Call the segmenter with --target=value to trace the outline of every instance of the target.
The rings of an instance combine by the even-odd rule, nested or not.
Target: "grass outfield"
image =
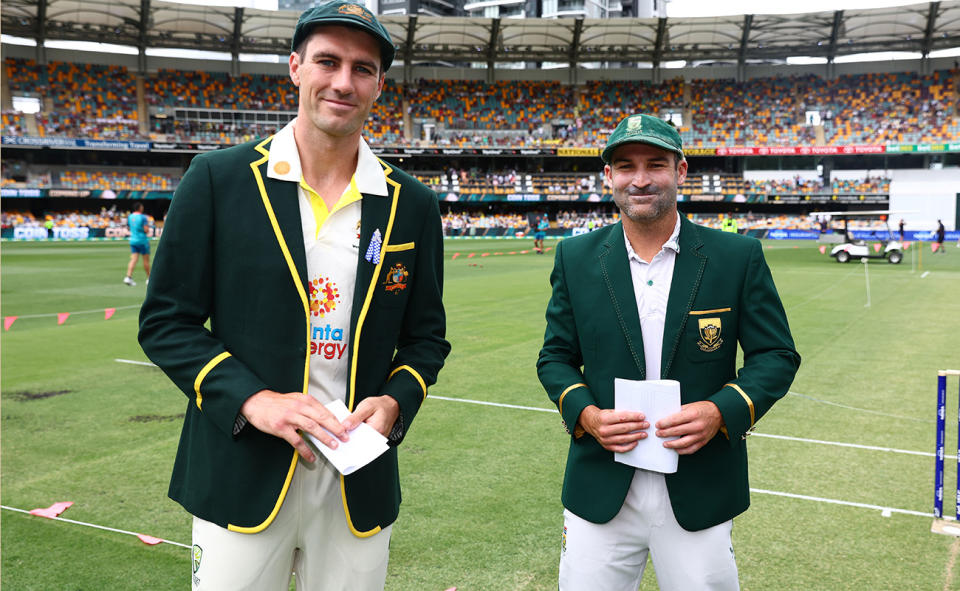
[[[752,509],[735,520],[734,537],[742,589],[867,590],[960,589],[960,538],[931,534],[936,369],[960,367],[957,343],[960,332],[960,250],[950,244],[948,254],[931,256],[928,244],[915,271],[910,252],[900,266],[878,261],[869,265],[871,306],[867,308],[864,264],[835,264],[808,242],[768,242],[766,252],[804,362],[790,393],[764,417],[750,441]],[[567,440],[557,413],[468,403],[464,399],[550,410],[533,367],[542,338],[552,256],[493,254],[530,249],[532,240],[451,240],[446,242],[446,304],[453,352],[400,451],[404,503],[394,531],[387,587],[391,591],[555,589],[562,517],[559,497]],[[147,361],[136,342],[136,312],[145,288],[120,284],[129,251],[124,243],[5,243],[2,248],[2,316],[19,316],[2,338],[2,505],[27,510],[73,500],[64,518],[190,544],[190,518],[165,495],[186,401],[157,369],[114,360]],[[132,536],[76,524],[47,520],[6,509],[1,511],[2,585],[4,589],[187,589],[190,564],[189,550],[168,543],[149,547]],[[948,455],[954,454],[958,385],[952,377],[948,387]],[[948,462],[945,513],[951,514],[956,468]],[[640,589],[657,589],[651,568]],[[64,325],[57,326],[58,312],[73,312]],[[105,322],[103,309],[118,308]]]

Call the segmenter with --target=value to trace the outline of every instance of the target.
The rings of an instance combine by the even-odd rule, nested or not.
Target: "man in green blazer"
[[[749,506],[746,436],[774,402],[786,394],[800,363],[783,309],[758,240],[697,226],[678,214],[675,195],[687,172],[680,135],[670,124],[649,115],[632,115],[617,125],[602,153],[605,175],[621,213],[621,222],[562,242],[557,248],[544,342],[537,365],[541,382],[560,413],[571,437],[563,487],[564,531],[560,571],[560,589],[637,589],[650,552],[661,589],[738,589],[738,579],[730,537],[733,518]],[[615,378],[634,380],[674,379],[680,383],[682,409],[651,426],[642,412],[615,409]],[[615,462],[615,452],[628,452],[647,436],[680,454],[676,472],[663,474]],[[743,351],[743,367],[736,368],[738,342]]]
[[[442,300],[442,234],[437,196],[414,178],[376,158],[360,135],[395,53],[389,34],[365,7],[336,0],[303,12],[294,32],[289,73],[300,94],[298,117],[272,137],[195,157],[172,200],[140,319],[140,341],[145,352],[189,398],[169,494],[193,515],[193,589],[287,589],[292,569],[299,589],[377,589],[384,585],[390,530],[401,502],[396,451],[449,353]],[[344,476],[306,442],[305,433],[334,449],[362,422],[389,438],[390,449],[365,466]],[[331,407],[343,403],[350,414],[338,420]]]

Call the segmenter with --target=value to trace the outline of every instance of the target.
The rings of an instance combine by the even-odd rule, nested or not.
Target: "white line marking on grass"
[[[774,491],[764,489],[750,488],[750,492],[810,501],[869,509],[880,511],[882,515],[896,513],[924,517],[933,517],[932,512],[925,512],[861,503],[804,495]]]
[[[932,512],[924,512],[832,499],[754,488],[750,488],[751,492],[804,500],[862,508],[866,508],[880,511],[882,516],[889,517],[892,513],[896,513],[926,517],[932,517]],[[833,445],[916,455],[932,456],[935,454],[930,453],[860,445],[772,435],[753,433],[753,437],[766,437],[829,445]],[[544,412],[557,412],[551,409],[524,406],[431,395],[429,398],[448,401],[533,411]]]
[[[139,535],[138,533],[95,524],[77,521],[60,517],[54,517],[52,518],[46,518],[56,521],[60,521],[74,524],[122,534],[131,535],[135,537]],[[0,504],[0,508],[7,510],[23,513],[30,515],[29,511]],[[184,548],[189,549],[192,546],[164,539],[160,539],[164,543]]]
[[[841,286],[843,281],[852,275],[857,270],[855,267],[853,270],[849,271],[837,280],[832,283],[831,286],[820,290],[816,294],[797,304],[792,305],[787,307],[792,311],[818,300],[822,299],[825,295]]]
[[[430,395],[429,398],[434,399],[457,402],[462,402],[481,405],[516,409],[533,411],[557,413],[556,410],[544,408],[523,406],[500,403],[458,398],[451,398],[440,396]]]
[[[59,313],[46,313],[42,314],[23,315],[16,317],[20,319],[43,318],[48,317],[57,317]],[[104,313],[107,307],[106,307],[96,309],[79,311],[70,312],[70,315],[97,313]],[[131,305],[127,306],[115,307],[115,310],[136,309],[142,307],[138,304],[136,305]]]
[[[754,432],[749,437],[759,437],[825,445],[844,447],[886,452],[929,457],[935,457],[935,453],[885,447],[819,440]],[[944,457],[950,459],[956,459],[956,455]]]
[[[753,432],[750,437],[760,437],[832,446],[845,447],[875,451],[932,457],[935,453],[885,447],[864,445],[851,443],[830,441]],[[558,411],[545,408],[524,406],[467,399],[430,395],[428,398],[448,401],[524,410],[553,413]],[[956,459],[956,455],[945,457]]]
[[[928,423],[934,423],[933,419],[924,419],[886,413],[879,411],[851,406],[835,402],[820,399],[807,395],[796,392],[789,391],[788,395],[796,396],[823,404],[834,406],[851,410],[883,416],[891,418]]]
[[[925,271],[927,272],[922,273],[921,278],[923,278],[927,277],[930,273],[930,271]]]
[[[157,367],[156,365],[150,362],[136,361],[137,360],[119,359],[115,359],[116,362],[137,365],[153,367]]]

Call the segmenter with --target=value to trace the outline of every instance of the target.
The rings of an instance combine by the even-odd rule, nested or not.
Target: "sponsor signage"
[[[5,188],[0,191],[0,197],[7,198],[28,198],[43,197],[44,190],[40,189],[26,188],[22,189],[12,188]]]
[[[780,229],[776,229],[767,231],[766,238],[775,240],[792,239],[797,239],[814,240],[818,239],[820,235],[817,230],[802,230]]]
[[[566,147],[560,147],[562,148],[557,148],[556,155],[563,157],[580,157],[589,156],[598,157],[599,155],[599,148],[593,147],[592,148],[586,147],[578,147],[574,148]]]
[[[960,152],[960,143],[948,143],[823,146],[746,146],[690,147],[685,149],[686,156],[793,156],[816,155],[863,155],[876,154]],[[37,137],[2,135],[2,145],[39,148],[86,149],[125,151],[191,152],[215,150],[225,148],[230,144],[204,143],[155,142],[148,141],[81,139],[61,137]],[[385,155],[512,155],[578,157],[598,157],[601,151],[599,147],[581,147],[493,148],[467,147],[459,148],[383,146],[376,146],[376,152]]]
[[[22,226],[18,226],[14,228],[13,237],[16,240],[27,240],[48,239],[48,233],[47,229],[42,227]]]
[[[87,189],[50,189],[46,192],[48,197],[69,197],[82,198],[91,196],[92,191]]]
[[[811,155],[880,154],[885,153],[887,147],[882,145],[847,145],[845,146],[729,146],[716,148],[716,155],[723,156],[760,156]]]
[[[86,227],[54,227],[52,230],[54,239],[84,240],[90,237],[90,228]]]

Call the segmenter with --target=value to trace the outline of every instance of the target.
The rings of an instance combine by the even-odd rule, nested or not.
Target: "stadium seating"
[[[510,81],[416,80],[406,87],[389,79],[365,129],[368,139],[375,145],[504,146],[541,145],[600,146],[623,114],[641,111],[682,117],[681,135],[687,147],[812,145],[822,141],[826,145],[945,142],[960,139],[953,71],[938,71],[930,74],[902,73],[844,75],[830,81],[812,75],[758,78],[739,83],[729,79],[669,80],[657,84],[647,81],[590,81],[576,87],[553,81]],[[144,138],[139,129],[135,75],[125,67],[53,62],[41,67],[31,60],[5,58],[11,92],[27,92],[44,97],[43,109],[37,118],[39,134],[74,137]],[[142,100],[147,107],[171,112],[175,108],[294,112],[297,106],[297,90],[285,75],[233,75],[217,72],[161,70],[145,74]],[[154,123],[149,132],[198,141],[233,143],[274,132],[275,126],[232,122],[198,123],[167,118],[167,123]],[[4,112],[3,121],[5,133],[25,134],[24,117]],[[413,136],[415,122],[433,123],[432,141]],[[819,112],[823,130],[806,122],[807,111]]]

